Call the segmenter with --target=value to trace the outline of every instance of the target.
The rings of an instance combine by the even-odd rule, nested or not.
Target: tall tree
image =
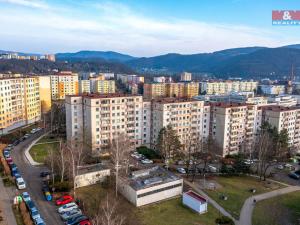
[[[134,150],[134,142],[130,141],[126,134],[122,133],[116,133],[108,148],[111,160],[114,166],[116,180],[115,181],[115,193],[117,197],[118,192],[119,174],[120,169],[124,168],[128,169],[129,155],[130,151]]]
[[[182,145],[175,131],[170,124],[161,129],[158,136],[157,146],[156,146],[159,153],[164,160],[167,161],[171,159],[173,159],[179,156],[180,156],[181,152]]]

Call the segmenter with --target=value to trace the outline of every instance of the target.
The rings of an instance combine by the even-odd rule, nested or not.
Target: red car
[[[78,225],[92,225],[89,220],[84,220],[80,222],[79,221]]]
[[[10,157],[6,158],[6,160],[8,165],[12,165],[13,163],[13,161],[11,157]]]
[[[74,200],[72,196],[68,195],[65,195],[56,200],[56,205],[64,205],[73,201]]]

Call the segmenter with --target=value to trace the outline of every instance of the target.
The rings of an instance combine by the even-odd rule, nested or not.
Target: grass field
[[[300,191],[295,192],[265,200],[257,203],[255,207],[253,212],[252,223],[254,225],[271,225],[294,224],[298,224],[300,216]]]
[[[268,184],[265,182],[259,181],[258,179],[246,176],[241,177],[219,177],[213,178],[222,186],[215,190],[205,190],[206,193],[216,201],[224,208],[236,218],[239,218],[240,211],[243,205],[245,200],[249,197],[253,195],[270,191],[281,187],[282,186],[277,184],[271,183],[273,184]],[[221,199],[219,196],[223,194],[229,198],[226,200]],[[256,189],[256,193],[249,192],[252,188]]]
[[[200,215],[194,212],[188,208],[182,205],[181,198],[176,198],[147,206],[142,207],[138,208],[135,207],[122,197],[120,197],[118,205],[121,205],[122,210],[126,210],[126,214],[129,218],[129,224],[148,225],[215,225],[215,219],[219,216],[219,212],[214,208],[210,204],[207,213]],[[102,200],[106,197],[107,189],[105,189],[98,184],[87,187],[77,189],[77,196],[84,201],[84,208],[92,215],[93,213],[97,212],[99,203]]]
[[[58,151],[59,145],[59,143],[57,142],[53,143],[38,144],[34,145],[29,151],[30,154],[34,160],[35,161],[40,163],[44,163],[44,161],[47,156],[51,150],[56,151]]]

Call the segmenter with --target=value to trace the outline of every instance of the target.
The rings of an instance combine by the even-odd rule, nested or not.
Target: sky
[[[277,47],[289,44],[300,44],[300,26],[273,26],[271,20],[272,10],[300,10],[300,0],[127,0],[119,1],[85,0],[0,0],[0,49],[14,51],[36,53],[76,52],[82,50],[115,51],[136,56],[152,56],[170,53],[190,54],[215,51],[229,48],[255,46]]]

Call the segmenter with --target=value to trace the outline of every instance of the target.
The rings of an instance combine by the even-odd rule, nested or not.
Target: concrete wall
[[[82,187],[84,186],[88,186],[94,184],[95,184],[102,181],[108,176],[110,176],[110,171],[109,169],[106,169],[98,171],[82,174],[83,175],[77,175],[75,178],[75,184],[76,188]]]

